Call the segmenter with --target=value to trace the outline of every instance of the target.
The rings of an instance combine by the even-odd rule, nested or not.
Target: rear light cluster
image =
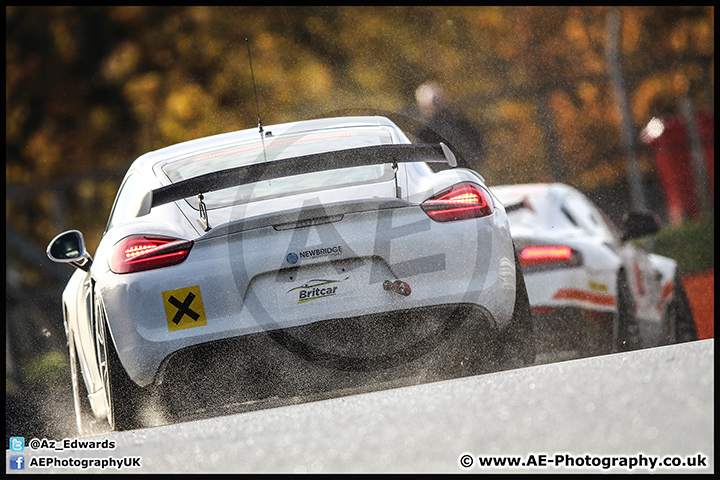
[[[488,200],[488,194],[474,184],[468,182],[464,182],[455,185],[429,198],[421,204],[421,208],[434,220],[440,222],[445,222],[487,216],[492,213],[492,207]]]
[[[579,253],[567,246],[558,245],[554,246],[529,246],[521,249],[519,253],[519,260],[522,268],[545,267],[571,267],[581,265],[581,259]]]
[[[170,237],[151,235],[133,235],[123,239],[115,245],[109,264],[111,270],[115,273],[131,273],[174,265],[182,262],[187,258],[194,242],[190,240],[183,240]]]

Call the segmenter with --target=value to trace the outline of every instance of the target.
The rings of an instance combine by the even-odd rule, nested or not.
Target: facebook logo
[[[24,470],[24,455],[11,455],[10,458],[10,469],[13,470]]]

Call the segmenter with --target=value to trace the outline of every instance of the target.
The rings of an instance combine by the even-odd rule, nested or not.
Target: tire
[[[77,430],[80,437],[90,433],[88,417],[91,410],[89,401],[87,397],[87,391],[82,378],[81,368],[75,348],[74,340],[71,333],[69,333],[67,342],[69,355],[69,360],[73,398],[73,403]]]
[[[138,385],[130,379],[122,365],[109,332],[107,322],[102,303],[96,299],[96,352],[98,365],[102,379],[106,411],[106,419],[110,429],[119,431],[140,428],[144,426],[140,419],[140,413],[149,396],[149,392]]]
[[[638,321],[634,313],[633,302],[629,288],[626,275],[623,271],[619,273],[617,285],[617,307],[618,309],[616,321],[615,350],[618,352],[632,351],[640,348],[642,343],[639,325]]]
[[[667,338],[667,343],[679,343],[698,340],[697,328],[688,297],[680,276],[676,273],[674,280],[673,293],[673,297],[668,307],[666,324],[668,329]]]
[[[516,252],[515,256],[516,278],[516,292],[512,319],[509,325],[499,336],[499,357],[501,369],[507,369],[518,368],[534,364],[536,356],[536,345],[530,304],[523,273]]]

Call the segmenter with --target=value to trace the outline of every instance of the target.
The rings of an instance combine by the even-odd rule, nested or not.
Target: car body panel
[[[672,287],[678,264],[672,259],[648,253],[634,242],[621,240],[621,233],[603,213],[578,191],[567,185],[556,183],[494,186],[490,188],[506,207],[514,210],[509,215],[512,234],[519,251],[527,245],[565,245],[580,253],[582,266],[562,268],[524,269],[525,279],[532,308],[537,312],[547,312],[572,306],[587,312],[603,312],[617,314],[618,277],[621,271],[627,276],[633,311],[638,320],[645,346],[663,344],[666,331],[666,310],[672,296]]]
[[[221,237],[199,238],[186,261],[182,264],[135,274],[111,275],[100,288],[106,304],[121,305],[136,303],[144,307],[125,311],[126,315],[108,317],[120,358],[132,378],[142,386],[151,382],[159,364],[172,351],[199,343],[279,328],[287,328],[336,317],[350,317],[391,310],[442,304],[474,302],[484,305],[503,327],[511,316],[514,296],[514,267],[500,262],[513,254],[510,239],[496,233],[495,216],[489,217],[481,228],[474,222],[456,222],[449,226],[431,221],[416,205],[349,214],[327,228],[292,229],[278,232],[271,226],[239,231]],[[199,286],[207,325],[170,332],[161,293]],[[301,304],[293,301],[292,289],[317,279],[339,282],[337,296]],[[406,298],[386,292],[382,287],[382,281],[397,278],[410,282],[414,295]],[[290,254],[323,249],[335,249],[331,254],[300,260],[294,266],[285,259]],[[444,229],[443,234],[455,238],[456,253],[445,253],[444,236],[427,235],[433,229]],[[423,236],[422,246],[411,250],[396,246],[399,233],[402,241],[418,244],[412,236]],[[487,247],[487,254],[469,261],[461,252],[474,251],[479,243]],[[399,232],[393,230],[393,225],[405,225],[405,229]],[[143,275],[143,282],[136,282],[133,275]],[[472,279],[458,283],[458,277]]]

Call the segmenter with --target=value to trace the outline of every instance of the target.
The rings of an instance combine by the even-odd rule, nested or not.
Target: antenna
[[[256,102],[256,106],[258,118],[258,126],[260,134],[262,135],[263,130],[260,115],[259,105],[257,92],[254,78],[254,74],[252,64],[249,42],[248,38],[246,36],[246,42],[249,60],[251,72],[252,81],[253,85],[255,98]]]
[[[252,63],[248,38],[246,36],[246,42],[251,72],[253,86],[256,103],[256,106],[258,118],[258,127],[262,145],[262,150],[263,154],[264,162],[267,162],[267,157],[265,147],[263,131],[260,115],[259,105],[257,92],[252,65]]]

